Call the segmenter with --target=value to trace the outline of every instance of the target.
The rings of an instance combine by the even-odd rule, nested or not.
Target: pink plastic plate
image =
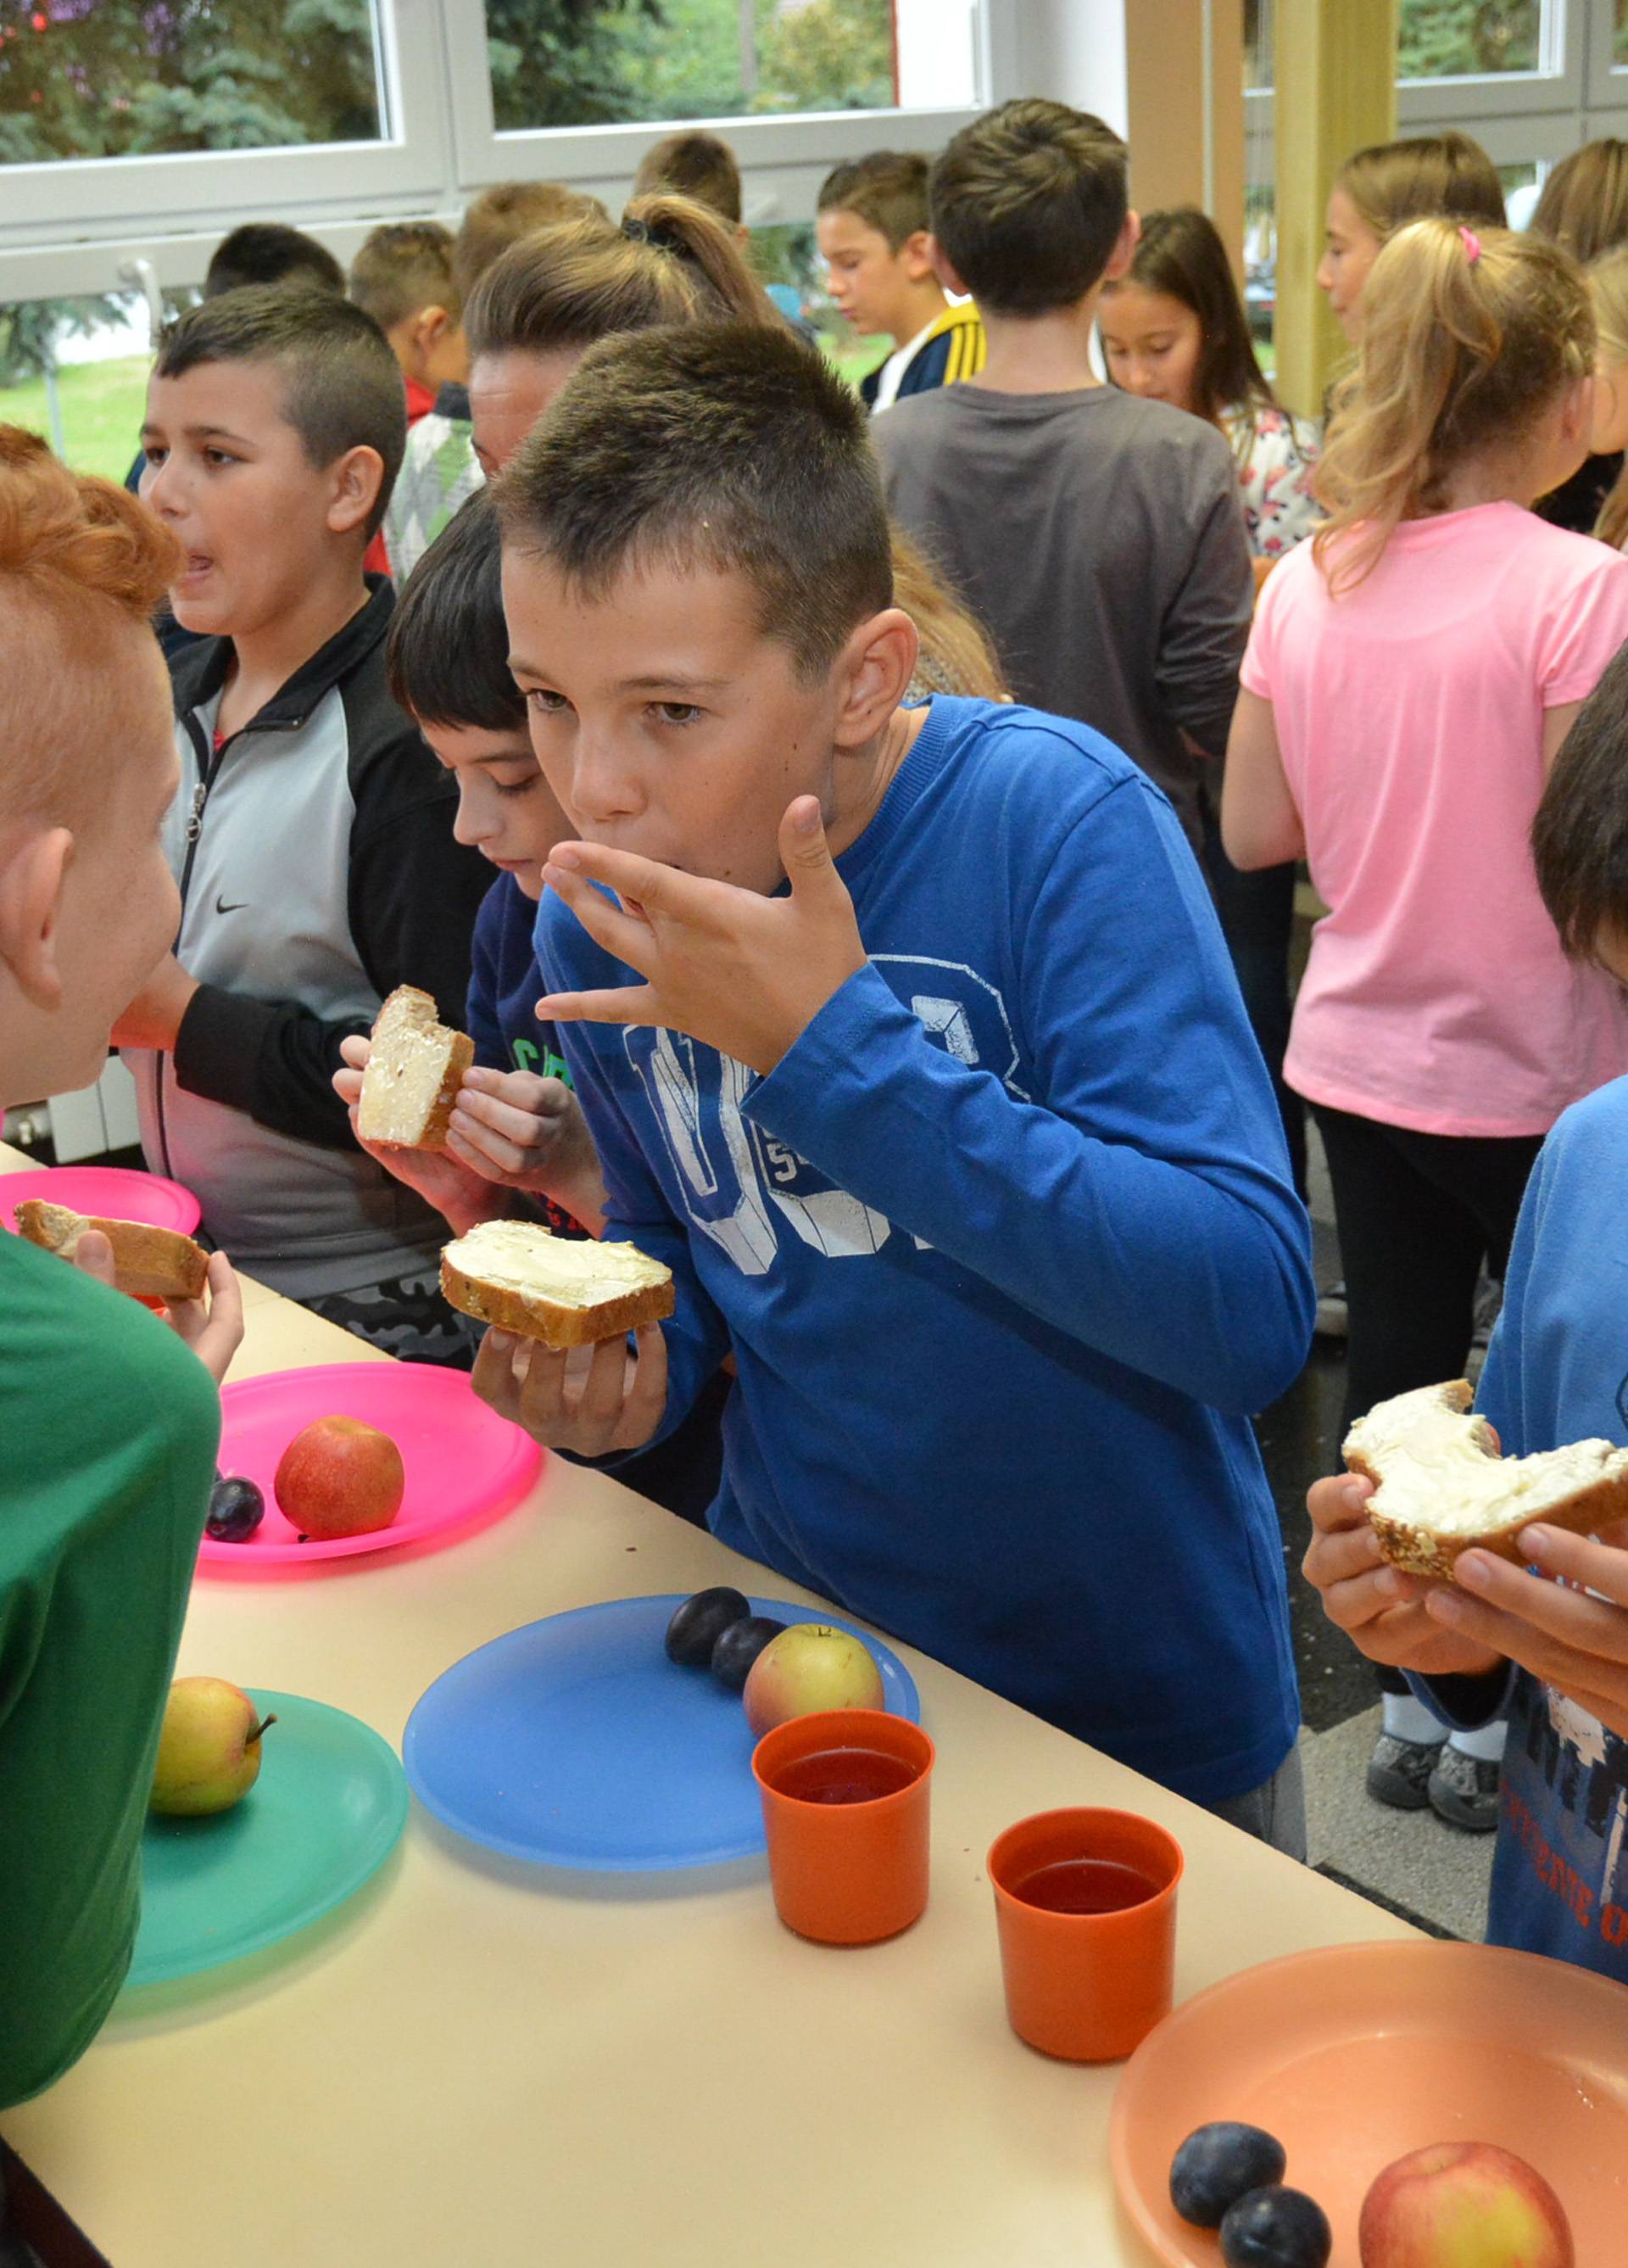
[[[36,1198],[62,1205],[83,1215],[139,1222],[191,1235],[202,1218],[200,1203],[191,1191],[172,1181],[136,1169],[110,1167],[71,1166],[35,1168],[0,1176],[0,1226],[15,1233],[14,1208],[25,1200]]]
[[[431,1538],[450,1543],[466,1523],[497,1518],[527,1494],[541,1465],[542,1451],[518,1427],[495,1415],[475,1397],[466,1373],[429,1366],[396,1363],[328,1365],[267,1374],[228,1384],[222,1392],[224,1425],[218,1467],[224,1474],[246,1476],[264,1491],[267,1510],[259,1529],[243,1543],[202,1540],[199,1566],[208,1572],[268,1572],[363,1554],[384,1552]],[[276,1507],[272,1484],[282,1453],[295,1435],[320,1417],[337,1414],[356,1418],[392,1435],[402,1454],[407,1484],[403,1506],[389,1528],[360,1535],[303,1543]]]

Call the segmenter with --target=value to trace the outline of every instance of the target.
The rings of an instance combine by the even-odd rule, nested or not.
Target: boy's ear
[[[1139,215],[1133,210],[1128,210],[1103,272],[1102,282],[1117,282],[1128,272],[1141,235],[1141,225]]]
[[[384,461],[379,453],[367,445],[358,445],[334,460],[329,469],[330,503],[326,517],[329,528],[336,534],[348,534],[363,527],[375,507],[384,476]]]
[[[432,304],[422,307],[413,320],[413,336],[414,343],[426,354],[434,350],[450,330],[455,328],[454,320],[447,309],[442,306]]]
[[[929,231],[924,228],[914,232],[905,239],[897,256],[908,280],[913,284],[935,277],[934,239]]]
[[[876,736],[905,697],[916,664],[920,640],[912,617],[900,608],[891,607],[861,622],[850,637],[837,663],[840,695],[834,736],[839,748],[859,748]]]
[[[12,834],[0,834],[0,961],[28,1002],[36,1008],[54,1012],[62,1003],[63,988],[56,946],[56,933],[65,882],[74,853],[74,837],[66,828],[43,828],[25,824]]]
[[[958,297],[968,297],[968,289],[951,262],[936,237],[927,232],[926,240],[930,265],[944,290]]]

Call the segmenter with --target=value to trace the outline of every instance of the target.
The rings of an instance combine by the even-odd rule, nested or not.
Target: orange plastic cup
[[[846,1709],[802,1716],[773,1729],[757,1744],[752,1762],[763,1806],[773,1892],[781,1920],[802,1936],[829,1944],[860,1944],[891,1937],[911,1926],[925,1909],[928,1896],[930,1778],[935,1745],[919,1726],[886,1712]],[[855,1800],[837,1800],[811,1792],[835,1780],[862,1788],[880,1782],[888,1791]],[[815,1761],[844,1754],[854,1761],[828,1765]],[[867,1768],[864,1756],[884,1760]]]
[[[1013,2029],[1027,2043],[1052,2056],[1076,2061],[1111,2061],[1127,2057],[1171,2008],[1177,1888],[1184,1862],[1180,1846],[1166,1830],[1143,1816],[1114,1809],[1080,1808],[1051,1811],[1020,1821],[996,1837],[986,1862],[994,1896],[1008,2010]],[[1060,1911],[1038,1900],[1067,1898],[1082,1877],[1042,1872],[1081,1861],[1105,1862],[1140,1881],[1096,1871],[1083,1894],[1135,1897],[1104,1911]]]

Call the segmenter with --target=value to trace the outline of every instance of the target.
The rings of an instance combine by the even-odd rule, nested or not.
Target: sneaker
[[[1443,1822],[1463,1831],[1479,1834],[1495,1831],[1499,1822],[1500,1764],[1467,1756],[1447,1742],[1441,1749],[1434,1767],[1427,1777],[1426,1800]]]
[[[1389,1807],[1404,1810],[1422,1810],[1431,1807],[1433,1777],[1445,1747],[1445,1733],[1441,1742],[1412,1742],[1382,1733],[1378,1736],[1367,1770],[1366,1786],[1369,1797]]]
[[[1314,1331],[1318,1336],[1343,1340],[1348,1336],[1348,1320],[1346,1283],[1342,1278],[1318,1294]]]

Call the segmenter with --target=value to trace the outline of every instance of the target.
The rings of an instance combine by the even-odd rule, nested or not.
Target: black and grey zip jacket
[[[453,839],[457,788],[386,691],[383,646],[394,598],[388,582],[371,577],[369,602],[243,727],[215,748],[216,718],[231,655],[230,640],[214,637],[184,650],[172,662],[181,786],[167,822],[166,849],[183,897],[177,956],[201,985],[185,1013],[173,1054],[127,1050],[136,1081],[143,1145],[149,1165],[196,1191],[208,1234],[242,1267],[293,1298],[352,1289],[429,1266],[445,1233],[439,1216],[357,1149],[331,1083],[343,1035],[368,1030],[384,996],[402,982],[432,993],[448,1020],[462,1022],[475,909],[493,876],[486,860]]]

